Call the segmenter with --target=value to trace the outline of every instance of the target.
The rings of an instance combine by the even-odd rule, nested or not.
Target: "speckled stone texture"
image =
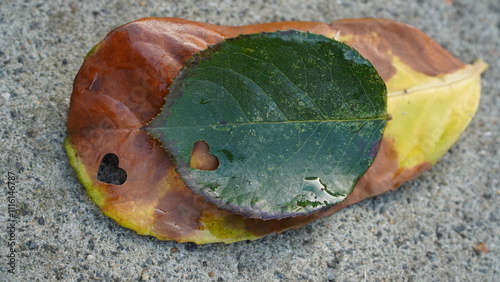
[[[327,281],[494,281],[500,277],[500,158],[499,154],[500,62],[500,2],[493,0],[363,1],[319,0],[303,1],[265,0],[247,1],[117,1],[61,1],[51,0],[27,1],[1,0],[0,5],[0,167],[0,221],[2,225],[0,244],[0,281],[81,280],[132,281],[136,280],[261,281],[296,280]],[[206,245],[180,244],[138,235],[104,216],[87,195],[69,164],[62,143],[73,80],[87,52],[112,29],[127,22],[147,16],[172,16],[224,25],[238,25],[286,20],[296,20],[329,22],[343,18],[380,17],[401,21],[419,27],[461,60],[468,63],[480,56],[491,65],[484,75],[482,100],[476,116],[459,141],[433,169],[395,191],[367,200],[305,227],[251,242]],[[8,177],[9,172],[16,175],[15,197],[18,217],[15,227],[15,274],[9,273],[9,248]]]

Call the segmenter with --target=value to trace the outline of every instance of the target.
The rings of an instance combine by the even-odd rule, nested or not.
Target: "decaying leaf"
[[[334,21],[331,25],[311,22],[284,22],[235,27],[219,26],[173,18],[147,18],[124,25],[114,30],[88,54],[75,80],[67,126],[66,150],[78,177],[92,199],[106,214],[121,225],[132,229],[140,234],[151,235],[163,240],[190,241],[198,243],[231,242],[256,239],[265,235],[304,225],[359,201],[395,188],[432,166],[454,143],[470,121],[477,108],[480,94],[480,75],[487,65],[480,60],[471,65],[465,65],[452,56],[422,32],[407,25],[387,20],[375,19]],[[352,193],[342,202],[325,211],[316,212],[310,215],[274,220],[251,219],[222,210],[192,192],[179,177],[169,156],[160,143],[141,129],[159,113],[170,85],[185,62],[195,54],[230,37],[245,34],[294,29],[324,35],[344,42],[356,49],[373,64],[386,83],[388,92],[388,112],[392,117],[384,133],[381,147],[373,164],[357,183]],[[98,171],[103,158],[111,153],[118,157],[117,166],[126,172],[126,179],[121,185],[109,184],[98,180]]]

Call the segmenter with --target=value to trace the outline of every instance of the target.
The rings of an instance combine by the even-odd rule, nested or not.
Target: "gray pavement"
[[[0,186],[2,192],[0,198],[0,281],[77,280],[133,281],[137,280],[258,281],[299,280],[322,281],[496,281],[500,275],[500,158],[499,154],[500,68],[500,4],[497,0],[357,1],[326,0],[300,1],[210,1],[131,1],[108,0],[104,1],[25,1],[1,0],[0,5]],[[69,164],[62,143],[73,80],[87,52],[112,29],[127,22],[147,16],[173,16],[218,24],[237,25],[286,20],[297,20],[329,22],[343,18],[378,17],[397,20],[419,27],[462,61],[469,63],[479,56],[491,65],[483,77],[482,100],[476,116],[461,138],[433,169],[395,191],[370,199],[302,228],[250,242],[205,245],[181,244],[138,235],[104,216],[87,195]],[[16,176],[15,197],[19,217],[15,225],[15,239],[9,241],[8,186],[9,172]],[[9,273],[9,244],[15,242],[15,274]]]

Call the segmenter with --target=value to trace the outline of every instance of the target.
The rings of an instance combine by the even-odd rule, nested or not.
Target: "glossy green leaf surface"
[[[246,216],[267,219],[301,215],[332,206],[345,198],[373,161],[386,123],[386,86],[371,64],[356,51],[344,44],[323,36],[295,31],[282,32],[245,35],[227,40],[196,55],[179,74],[172,86],[162,113],[151,122],[146,129],[163,143],[167,151],[174,157],[179,173],[189,187],[220,207]],[[219,164],[215,170],[203,170],[189,167],[194,144],[201,139],[208,144],[212,155],[218,158]]]

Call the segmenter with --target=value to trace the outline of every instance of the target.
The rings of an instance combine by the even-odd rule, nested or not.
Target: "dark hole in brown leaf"
[[[117,185],[121,185],[127,180],[127,175],[126,171],[118,166],[119,162],[119,159],[117,155],[113,153],[107,153],[103,158],[99,167],[97,178],[100,181],[109,184]]]
[[[210,171],[216,170],[219,165],[219,159],[214,155],[209,153],[210,149],[209,145],[205,141],[201,140],[194,144],[190,160],[190,167],[196,169]]]

